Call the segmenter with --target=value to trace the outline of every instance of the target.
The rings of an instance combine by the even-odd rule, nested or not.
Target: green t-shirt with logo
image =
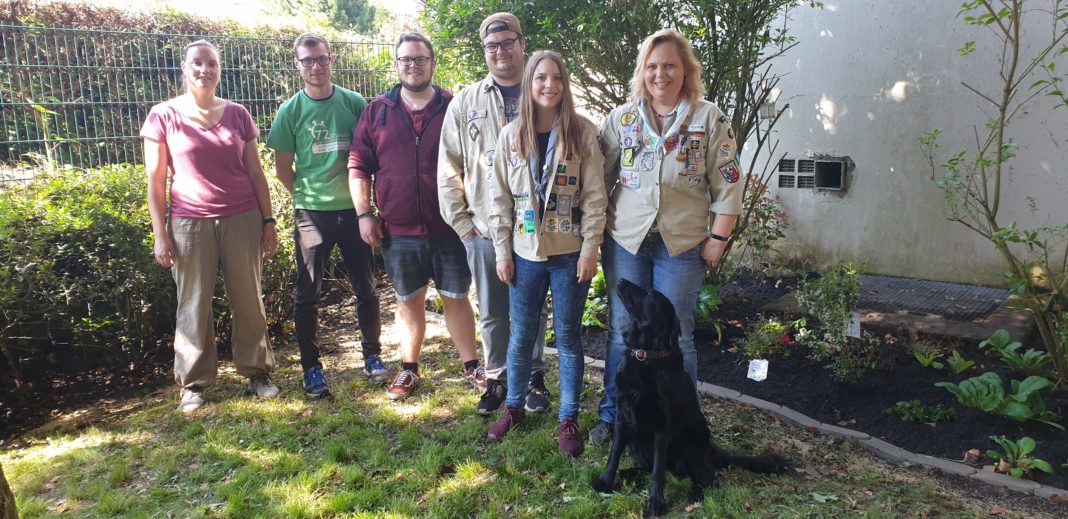
[[[267,145],[274,150],[294,154],[294,206],[299,209],[326,211],[354,208],[349,192],[347,163],[351,141],[358,120],[367,104],[366,100],[358,93],[335,85],[333,94],[328,98],[314,101],[302,91],[285,102],[279,109],[272,124],[267,140]]]

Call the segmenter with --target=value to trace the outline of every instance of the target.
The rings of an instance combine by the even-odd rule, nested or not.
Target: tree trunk
[[[3,473],[2,465],[0,465],[0,519],[18,519],[18,515],[14,496]]]

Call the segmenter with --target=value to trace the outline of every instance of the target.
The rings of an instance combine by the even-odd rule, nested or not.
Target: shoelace
[[[578,435],[579,431],[578,425],[572,420],[566,420],[560,424],[560,432],[561,436],[565,435],[574,436]]]
[[[368,364],[368,370],[373,373],[385,370],[383,363],[377,357],[368,361],[367,366]]]
[[[414,381],[415,374],[410,371],[402,371],[398,376],[397,380],[395,381],[393,385],[397,385],[406,386],[413,383]]]

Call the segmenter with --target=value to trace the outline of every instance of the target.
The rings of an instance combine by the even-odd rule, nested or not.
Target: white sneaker
[[[278,386],[273,381],[270,375],[266,372],[250,377],[250,386],[253,393],[260,399],[264,399],[277,397],[280,393]]]
[[[190,413],[200,408],[204,404],[203,389],[199,388],[184,388],[181,392],[181,402],[179,410],[183,413]]]

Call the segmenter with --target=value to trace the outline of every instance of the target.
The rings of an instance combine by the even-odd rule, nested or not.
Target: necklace
[[[402,88],[401,95],[402,99],[414,110],[418,111],[425,107],[425,105],[429,103],[430,100],[426,100],[421,102],[417,102],[405,94]]]

